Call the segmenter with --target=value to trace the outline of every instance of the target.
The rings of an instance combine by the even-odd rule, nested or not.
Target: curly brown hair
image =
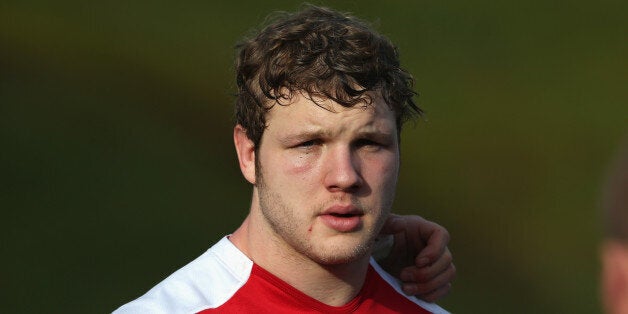
[[[295,92],[301,92],[311,99],[317,98],[330,99],[346,107],[352,107],[359,103],[367,106],[372,102],[369,92],[379,92],[386,103],[395,112],[398,132],[405,121],[422,114],[422,110],[414,102],[413,77],[399,66],[398,50],[387,38],[377,33],[366,23],[352,16],[321,7],[309,5],[297,13],[279,13],[272,22],[253,37],[237,44],[236,73],[237,77],[236,122],[246,129],[248,138],[258,147],[266,125],[265,115],[276,104],[285,104]]]

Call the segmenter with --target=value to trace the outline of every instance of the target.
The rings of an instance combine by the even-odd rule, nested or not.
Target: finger
[[[391,214],[381,230],[380,234],[405,234],[409,242],[408,244],[418,252],[421,252],[417,256],[415,263],[420,267],[433,263],[442,255],[449,241],[450,236],[447,230],[443,227],[433,222],[426,220],[419,216],[402,216]],[[414,228],[407,228],[411,226]]]
[[[421,297],[432,293],[444,287],[451,287],[451,281],[455,278],[456,270],[454,265],[451,263],[447,269],[433,278],[427,282],[421,282],[415,281],[411,282],[407,282],[402,285],[402,288],[405,293],[409,295],[416,295]]]
[[[415,261],[416,267],[422,267],[435,262],[446,252],[450,237],[448,231],[442,226],[430,222],[430,228],[424,228],[422,231],[421,237],[426,243],[425,247],[420,252]],[[425,232],[431,232],[428,234]],[[429,229],[431,230],[424,230]]]
[[[453,258],[449,250],[447,249],[444,254],[441,255],[437,261],[427,266],[421,267],[413,266],[407,267],[402,270],[402,281],[404,276],[407,278],[411,278],[417,283],[426,283],[445,271],[452,265]]]
[[[405,232],[406,228],[406,222],[401,216],[394,214],[390,214],[388,218],[385,222],[380,232],[380,234],[384,235],[388,235],[393,234]]]
[[[444,230],[445,229],[418,216],[400,216],[391,213],[380,232],[380,236],[388,234],[394,234],[396,239],[401,236],[405,237],[405,246],[399,247],[395,241],[396,247],[407,252],[413,258],[408,262],[413,263],[414,258],[424,248],[426,240],[432,232],[436,231],[439,228]]]
[[[417,294],[423,295],[431,292],[438,289],[443,286],[450,285],[454,279],[456,274],[456,269],[454,264],[452,263],[447,269],[433,278],[429,281],[422,283],[417,281]]]
[[[451,289],[451,284],[446,285],[426,294],[418,296],[421,299],[428,302],[434,302],[443,297],[449,294],[449,293]]]
[[[393,214],[390,214],[382,229],[381,229],[379,237],[381,237],[393,235],[394,242],[387,258],[388,260],[382,260],[383,264],[386,264],[390,266],[396,265],[397,270],[387,269],[397,274],[398,276],[403,266],[412,265],[414,262],[414,258],[419,254],[419,249],[412,249],[416,247],[415,239],[419,238],[418,234],[413,236],[407,234],[408,228],[407,226],[408,222],[407,218],[411,216],[401,216]],[[388,259],[393,256],[392,260]]]

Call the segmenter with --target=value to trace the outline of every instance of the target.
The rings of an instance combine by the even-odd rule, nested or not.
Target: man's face
[[[259,196],[259,206],[267,224],[263,226],[284,246],[287,254],[300,254],[320,264],[335,264],[351,262],[369,254],[372,242],[388,215],[393,202],[399,168],[399,143],[394,113],[380,97],[373,97],[373,103],[365,107],[358,105],[353,108],[346,108],[330,100],[323,101],[321,105],[331,110],[323,109],[302,95],[294,98],[288,106],[275,105],[266,116],[267,128],[264,133],[257,153],[258,163],[256,188]]]

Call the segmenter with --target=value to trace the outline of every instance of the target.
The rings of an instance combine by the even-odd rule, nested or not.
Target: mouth
[[[333,217],[347,218],[357,216],[362,216],[362,214],[356,213],[345,213],[347,214],[339,213],[330,213],[327,215],[335,216]]]
[[[364,212],[360,209],[355,206],[351,205],[333,205],[326,209],[322,214],[323,215],[330,215],[338,217],[347,217],[360,216],[364,215]]]
[[[335,205],[324,211],[320,216],[324,224],[329,228],[342,233],[355,231],[360,229],[362,225],[362,216],[364,216],[364,212],[352,205],[347,206]]]

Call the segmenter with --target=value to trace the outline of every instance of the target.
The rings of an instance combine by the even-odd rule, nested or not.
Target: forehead
[[[353,130],[367,130],[371,132],[396,133],[396,124],[395,113],[384,101],[379,95],[371,95],[371,103],[359,103],[351,107],[345,107],[329,99],[313,98],[296,93],[288,102],[274,105],[266,114],[266,131],[277,131],[288,132],[292,130],[313,129],[320,128],[342,132]]]

